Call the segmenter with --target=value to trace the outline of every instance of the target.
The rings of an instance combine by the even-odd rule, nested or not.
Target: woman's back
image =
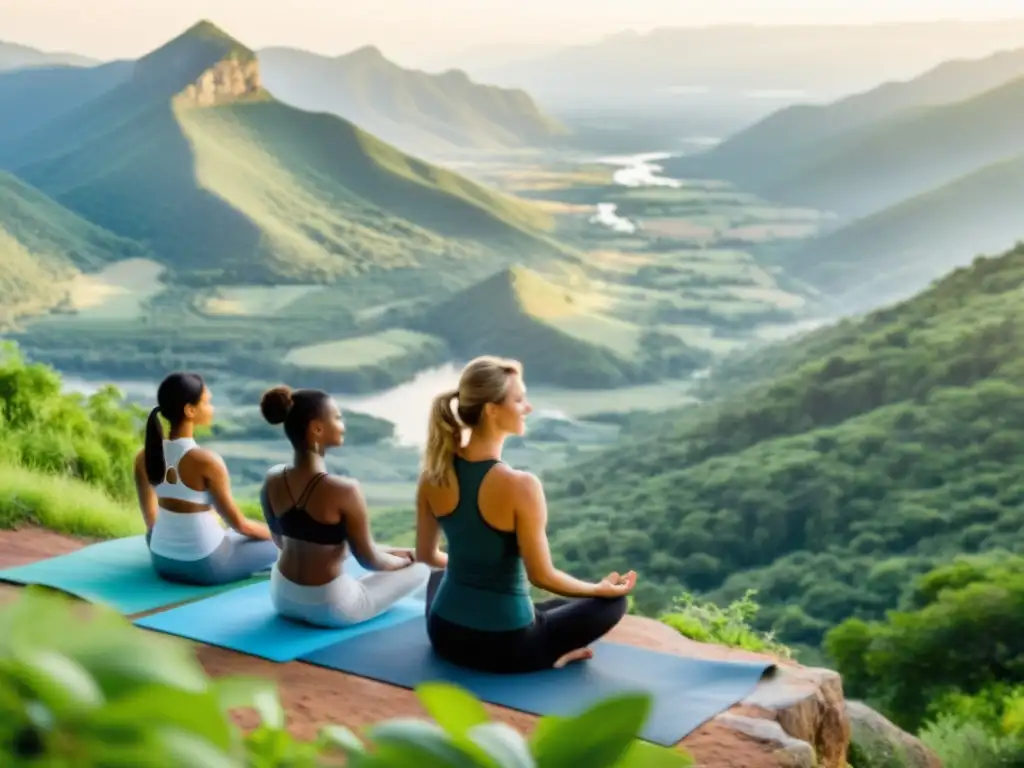
[[[267,473],[260,495],[262,511],[269,526],[280,539],[281,552],[277,568],[288,579],[299,584],[314,586],[328,583],[340,575],[348,547],[348,533],[335,480],[326,472],[296,470],[285,465],[277,465]]]
[[[457,500],[450,512],[443,512],[444,507],[452,504],[451,494],[443,494],[444,488],[427,492],[432,496],[448,496],[445,500],[435,499],[435,515],[448,543],[448,569],[431,605],[432,612],[451,622],[486,631],[508,631],[528,625],[533,619],[533,610],[529,595],[529,582],[519,550],[511,505],[501,503],[505,466],[495,459],[472,461],[456,455],[454,461]]]

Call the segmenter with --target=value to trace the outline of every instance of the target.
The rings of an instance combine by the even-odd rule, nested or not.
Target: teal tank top
[[[493,459],[473,463],[455,455],[454,465],[459,491],[459,502],[452,514],[437,517],[447,542],[448,566],[435,594],[430,612],[451,623],[482,631],[509,631],[523,628],[533,622],[534,615],[524,563],[520,557],[516,533],[500,531],[485,521],[479,509],[478,498],[480,487],[487,472],[499,462]]]

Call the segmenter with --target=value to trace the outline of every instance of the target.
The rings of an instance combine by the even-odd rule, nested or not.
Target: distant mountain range
[[[969,260],[977,253],[1005,250],[1024,237],[1024,185],[1014,179],[1024,157],[1024,49],[999,52],[979,59],[948,61],[911,80],[894,82],[823,105],[798,105],[779,110],[704,153],[665,161],[666,171],[674,176],[725,179],[777,202],[827,209],[839,214],[836,230],[799,244],[779,258],[783,265],[829,295],[840,296],[854,308],[875,305],[886,298],[906,295],[949,268]]]
[[[94,59],[69,52],[48,52],[20,44],[0,40],[0,72],[8,70],[24,68],[60,65],[69,66],[91,66],[101,63]]]
[[[7,244],[0,253],[5,264],[18,253],[42,253],[59,270],[96,266],[84,243],[108,236],[120,246],[112,252],[144,253],[169,268],[168,277],[180,283],[330,281],[368,271],[450,264],[470,258],[478,264],[503,263],[510,253],[522,260],[564,251],[546,236],[552,219],[541,209],[406,154],[340,117],[302,111],[279,102],[264,87],[256,54],[213,25],[203,21],[136,62],[117,62],[97,67],[14,72],[0,78],[0,111],[16,115],[21,130],[0,138],[0,166],[20,179],[14,188],[46,225],[41,234],[30,226],[7,230]]]
[[[528,94],[520,89],[505,89],[473,82],[464,72],[453,69],[437,75],[403,68],[388,60],[377,48],[370,46],[333,58],[291,48],[268,48],[258,52],[264,85],[281,100],[300,109],[340,115],[381,138],[407,150],[426,155],[463,150],[496,150],[546,145],[567,133],[564,126],[541,112]]]
[[[495,151],[550,145],[568,135],[566,127],[541,111],[527,92],[473,82],[465,72],[453,69],[436,74],[399,67],[371,45],[334,58],[292,48],[274,47],[258,51],[261,83],[283,103],[306,111],[330,113],[344,118],[385,141],[424,157],[478,150]],[[76,106],[132,76],[133,61],[100,62],[69,54],[48,54],[22,46],[0,43],[0,110],[6,117],[0,125],[0,140],[24,132],[55,116],[54,109]]]
[[[452,58],[448,66],[464,66],[474,78],[498,85],[525,88],[547,109],[606,108],[617,103],[624,109],[649,105],[667,112],[687,103],[695,109],[718,92],[732,92],[732,98],[763,102],[768,110],[772,102],[753,92],[795,92],[787,101],[800,100],[801,91],[816,99],[832,99],[896,78],[910,77],[951,58],[974,58],[1018,46],[1024,37],[1024,18],[974,22],[952,20],[865,25],[762,25],[746,24],[659,28],[646,33],[622,32],[591,44],[566,47],[555,51],[483,63],[477,53]]]

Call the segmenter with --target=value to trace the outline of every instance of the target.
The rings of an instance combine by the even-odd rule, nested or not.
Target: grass
[[[27,525],[35,525],[62,534],[105,539],[138,535],[145,532],[145,524],[137,505],[117,500],[95,486],[74,478],[44,472],[5,462],[0,462],[0,529],[12,529]],[[257,487],[251,495],[236,493],[236,500],[245,515],[254,520],[263,521],[263,515],[256,497],[259,491]]]
[[[303,347],[290,351],[285,358],[285,362],[300,368],[318,368],[332,370],[352,370],[384,363],[395,358],[399,358],[437,341],[433,336],[402,329],[391,329],[376,334]]]
[[[0,462],[0,528],[13,528],[28,524],[35,524],[59,533],[104,538],[128,536],[144,533],[145,527],[141,514],[135,507],[114,500],[100,489],[81,481],[57,475],[45,474],[24,467]]]

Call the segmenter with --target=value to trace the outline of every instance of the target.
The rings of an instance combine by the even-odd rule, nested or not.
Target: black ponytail
[[[155,486],[163,482],[166,472],[166,465],[163,449],[164,434],[160,418],[161,414],[168,420],[173,428],[183,420],[185,406],[198,404],[205,389],[205,382],[199,374],[178,372],[169,375],[161,383],[157,391],[158,406],[151,411],[146,424],[145,441],[145,465],[147,477],[151,485]]]
[[[145,465],[147,477],[151,485],[155,486],[162,482],[166,472],[166,465],[163,450],[163,430],[159,414],[160,410],[159,405],[151,411],[147,421],[145,435]]]

